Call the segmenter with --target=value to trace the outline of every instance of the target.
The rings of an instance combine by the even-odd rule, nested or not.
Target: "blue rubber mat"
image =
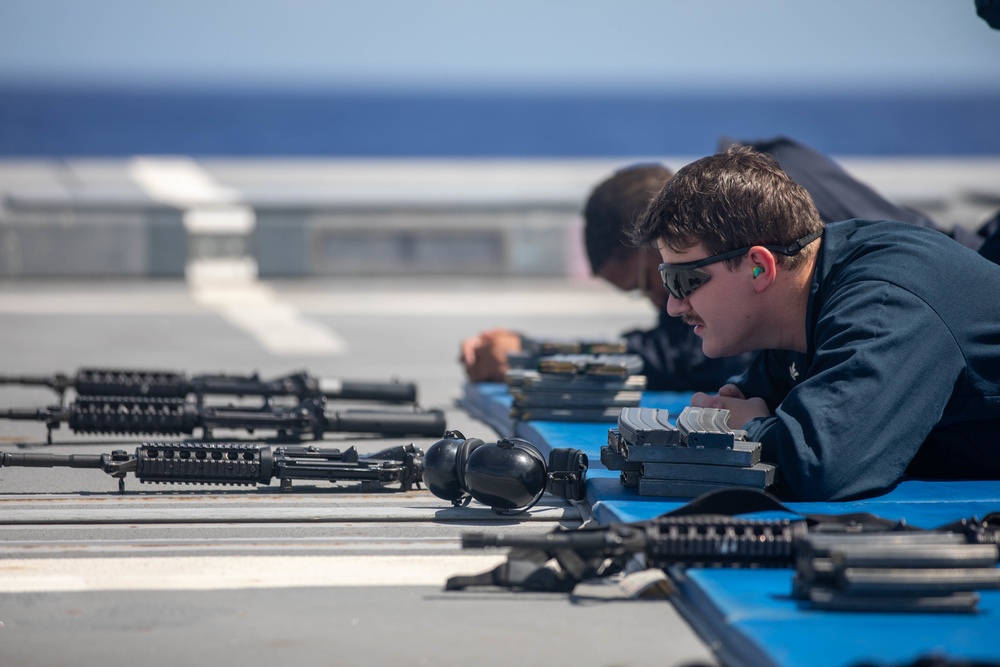
[[[466,383],[462,394],[457,403],[472,416],[486,423],[500,435],[505,437],[514,435],[514,423],[509,414],[513,400],[507,390],[507,386],[502,383]],[[468,437],[479,437],[487,439],[486,434],[464,434]]]
[[[672,575],[680,590],[676,602],[681,612],[704,638],[715,645],[721,661],[727,665],[775,665],[793,667],[837,667],[863,664],[888,665],[912,664],[918,657],[934,654],[957,660],[996,664],[1000,657],[996,639],[1000,626],[1000,591],[981,591],[978,614],[886,613],[835,612],[810,610],[805,603],[790,598],[793,570],[688,569],[673,571]]]
[[[933,528],[964,517],[981,516],[1000,510],[1000,481],[938,481],[904,480],[895,489],[884,495],[863,500],[821,503],[784,503],[792,510],[806,514],[840,514],[865,512],[893,520],[904,520],[915,527]],[[615,521],[629,522],[650,519],[688,503],[690,499],[671,499],[643,497],[620,484],[617,472],[591,469],[588,473],[588,496],[595,499],[593,503],[595,518],[603,524]]]
[[[610,419],[605,423],[597,422],[579,423],[575,422],[519,421],[512,419],[509,415],[513,401],[504,383],[466,383],[459,404],[470,414],[488,424],[501,436],[516,436],[531,441],[544,451],[551,447],[562,447],[573,446],[584,451],[593,460],[600,461],[600,447],[607,443],[607,430],[617,425],[616,419]],[[665,392],[644,392],[640,406],[668,410],[674,419],[690,401],[691,393]],[[575,441],[575,445],[561,444],[567,441]]]
[[[995,640],[1000,631],[1000,591],[981,591],[979,614],[897,614],[817,611],[790,597],[793,570],[679,569],[672,573],[680,591],[673,601],[685,617],[714,648],[725,665],[769,665],[795,667],[848,667],[863,664],[897,667],[929,655],[1000,665],[1000,647]],[[839,514],[865,512],[931,529],[959,519],[1000,511],[1000,481],[929,481],[908,478],[883,495],[856,501],[819,503],[785,503],[791,510],[804,514]],[[604,469],[600,462],[600,447],[607,443],[607,432],[615,423],[512,422],[514,434],[527,439],[544,451],[558,446],[582,449],[590,459],[586,496],[598,523],[644,521],[687,504],[690,500],[642,496],[621,484],[618,472]],[[642,406],[668,409],[674,417],[689,402],[690,394],[644,393]],[[483,401],[511,405],[504,387],[499,385],[480,395]]]

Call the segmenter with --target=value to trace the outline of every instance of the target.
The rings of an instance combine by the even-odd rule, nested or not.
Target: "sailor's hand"
[[[520,351],[522,346],[520,334],[507,329],[493,329],[468,338],[462,341],[460,359],[470,380],[474,382],[499,382],[504,380],[504,376],[509,367],[507,356],[510,352]]]
[[[766,417],[772,415],[764,400],[758,397],[746,398],[740,389],[734,385],[728,384],[720,388],[719,393],[713,396],[699,391],[692,396],[691,405],[696,407],[726,409],[730,411],[727,422],[730,428],[737,429],[741,428],[752,419],[759,417]]]

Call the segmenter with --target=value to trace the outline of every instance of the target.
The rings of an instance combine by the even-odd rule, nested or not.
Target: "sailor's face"
[[[687,324],[693,327],[694,333],[702,339],[703,353],[712,358],[736,355],[749,350],[745,346],[751,314],[748,303],[750,295],[745,293],[747,281],[740,279],[739,269],[730,269],[723,261],[698,269],[710,274],[710,278],[681,300],[663,290],[668,297],[666,308],[669,315],[680,318]],[[679,264],[701,260],[710,255],[700,243],[681,252],[675,252],[660,244],[660,255],[663,262],[669,264]]]
[[[668,295],[665,290],[657,268],[659,261],[657,253],[651,249],[641,248],[633,252],[607,260],[596,274],[622,291],[637,292],[646,298],[660,311],[666,308]]]

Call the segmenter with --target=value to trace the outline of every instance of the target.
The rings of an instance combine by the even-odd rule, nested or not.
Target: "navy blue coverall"
[[[906,473],[923,477],[958,479],[1000,479],[1000,267],[942,234],[903,223],[851,220],[827,225],[818,254],[806,316],[807,352],[763,350],[736,383],[747,397],[762,397],[774,415],[751,420],[746,427],[750,439],[763,443],[762,458],[779,464],[780,494],[799,500],[835,500],[887,490]]]

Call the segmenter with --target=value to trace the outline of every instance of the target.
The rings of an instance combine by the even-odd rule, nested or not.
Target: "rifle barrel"
[[[0,457],[0,467],[60,467],[83,468],[103,468],[103,455],[78,454],[66,455],[57,455],[41,453],[2,453]]]
[[[0,419],[27,421],[47,421],[52,418],[59,418],[59,411],[43,408],[12,408],[10,409],[0,410]]]
[[[42,386],[55,389],[66,386],[68,379],[63,376],[14,375],[0,375],[0,385],[12,384],[30,386]]]
[[[605,528],[590,530],[556,531],[540,535],[510,535],[502,533],[467,533],[462,535],[461,542],[463,548],[474,549],[483,549],[493,547],[506,547],[543,550],[548,551],[556,549],[571,549],[586,552],[600,552],[609,550],[626,552],[638,552],[645,547],[645,533],[640,529],[635,529],[622,525],[613,529]]]
[[[326,399],[345,400],[376,401],[394,403],[415,403],[417,399],[417,391],[414,383],[394,382],[376,382],[351,380],[319,379],[319,390]]]
[[[338,412],[326,412],[326,431],[343,432],[376,433],[395,436],[418,436],[441,437],[446,429],[444,414],[439,410],[432,410],[425,412],[399,412],[364,410]]]

